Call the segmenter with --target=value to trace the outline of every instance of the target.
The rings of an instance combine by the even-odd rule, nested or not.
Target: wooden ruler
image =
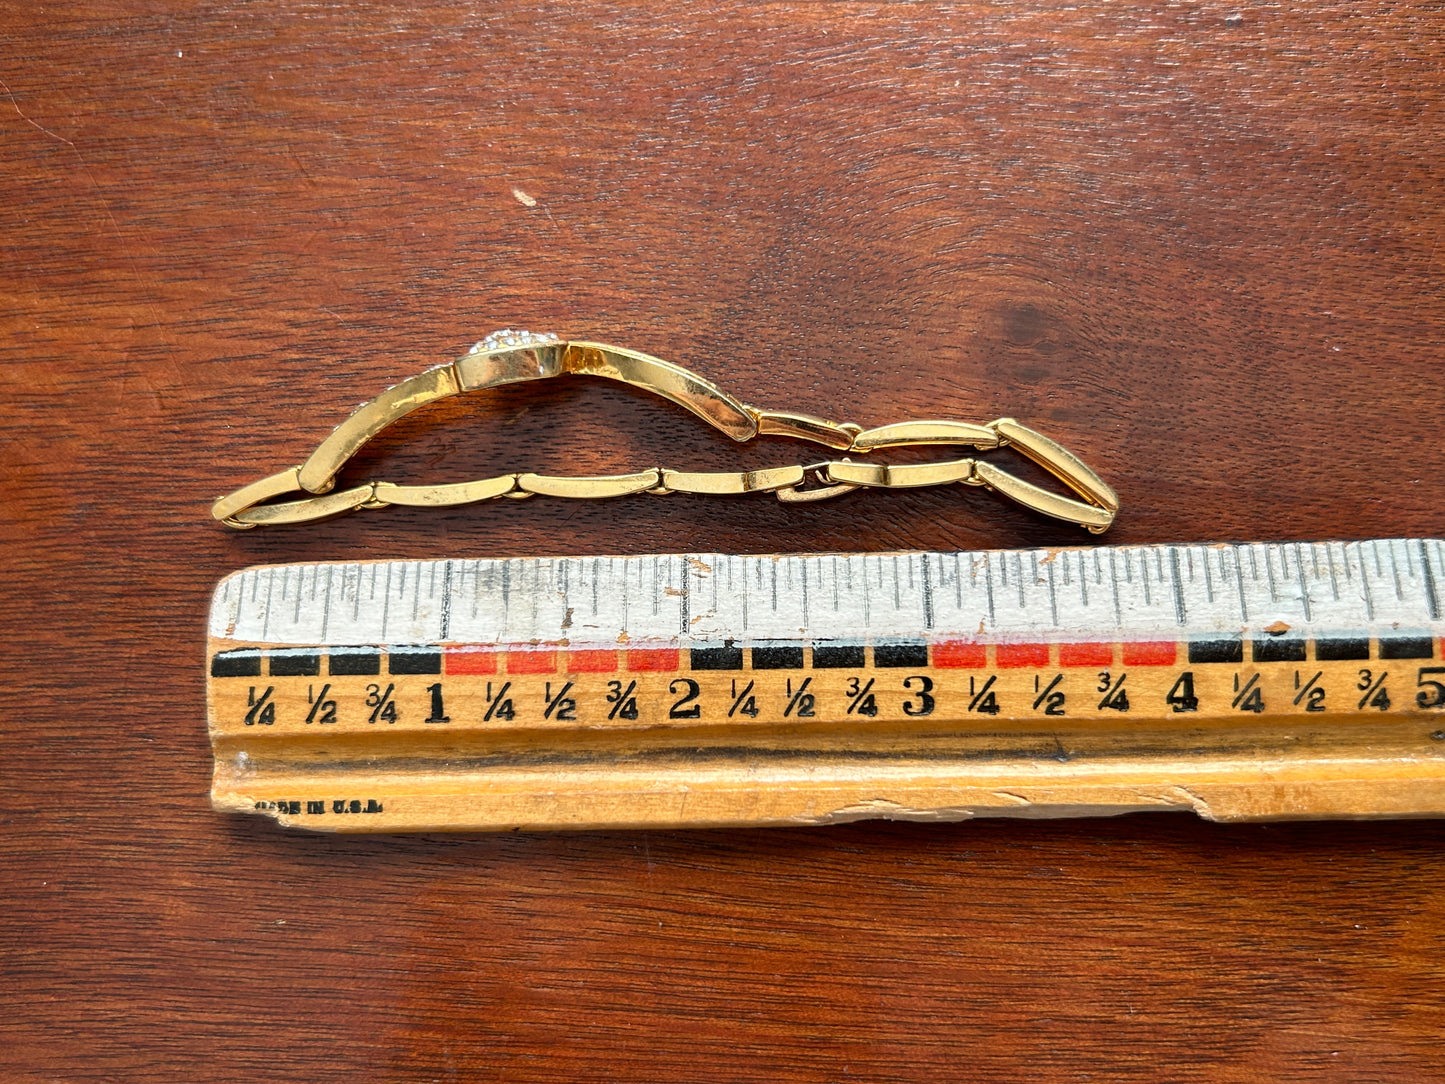
[[[217,586],[210,615],[208,713],[215,758],[212,802],[219,811],[267,813],[285,825],[336,831],[820,824],[874,817],[949,820],[985,815],[1049,817],[1188,808],[1213,819],[1445,815],[1445,665],[1441,650],[1445,544],[1431,539],[1343,543],[1134,547],[996,552],[763,556],[691,555],[291,565],[245,569]]]

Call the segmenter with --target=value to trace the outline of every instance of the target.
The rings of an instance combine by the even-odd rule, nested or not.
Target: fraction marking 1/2
[[[1308,702],[1305,706],[1306,712],[1321,712],[1325,710],[1325,688],[1316,684],[1323,677],[1323,671],[1317,671],[1301,688],[1299,671],[1296,671],[1294,681],[1298,692],[1293,699],[1293,704],[1298,707],[1308,696]]]
[[[312,705],[305,719],[306,725],[318,721],[322,724],[332,723],[336,722],[337,701],[327,699],[331,686],[329,682],[322,686],[320,694],[312,695],[312,686],[308,685],[308,699]]]
[[[811,682],[811,677],[803,679],[796,692],[792,691],[792,680],[788,678],[787,691],[792,695],[783,713],[784,717],[790,716],[796,708],[799,717],[810,717],[814,715],[814,709],[815,699],[812,693],[808,692]]]
[[[1065,695],[1063,691],[1055,691],[1056,687],[1062,682],[1063,674],[1059,673],[1040,692],[1033,702],[1033,710],[1038,710],[1042,707],[1045,715],[1064,715]],[[1034,680],[1036,690],[1038,690],[1040,678],[1036,675]]]
[[[558,721],[566,721],[575,719],[576,701],[567,695],[574,687],[572,682],[568,681],[563,684],[561,688],[554,696],[552,692],[552,686],[550,682],[546,683],[544,693],[544,718],[551,719],[555,716]]]

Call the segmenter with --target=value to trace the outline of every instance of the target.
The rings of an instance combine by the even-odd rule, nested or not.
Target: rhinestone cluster
[[[562,341],[554,333],[536,333],[519,329],[502,329],[491,333],[472,347],[474,353],[507,349],[516,349],[530,347],[552,345]]]

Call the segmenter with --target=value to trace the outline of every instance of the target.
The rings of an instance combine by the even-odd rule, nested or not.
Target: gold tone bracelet
[[[953,484],[983,486],[1041,514],[1074,523],[1096,534],[1108,529],[1118,511],[1118,496],[1097,474],[1061,445],[1009,417],[981,425],[945,420],[915,420],[868,429],[804,414],[762,410],[745,404],[685,368],[636,351],[603,344],[509,330],[491,334],[456,361],[423,372],[382,393],[337,426],[304,463],[246,485],[212,504],[214,518],[234,528],[309,522],[357,509],[391,505],[441,507],[462,505],[501,497],[524,498],[536,495],[591,499],[646,493],[737,494],[763,492],[789,502],[817,501],[864,488],[894,489]],[[896,465],[839,459],[801,465],[735,472],[687,472],[658,467],[624,475],[573,477],[512,473],[470,482],[412,486],[376,480],[336,492],[335,480],[345,463],[372,437],[419,406],[462,393],[569,374],[602,377],[641,388],[676,403],[740,443],[762,435],[806,440],[836,451],[863,454],[900,446],[966,446],[981,450],[1009,447],[1054,476],[1082,499],[1066,497],[1034,485],[985,460],[958,458],[931,463]]]

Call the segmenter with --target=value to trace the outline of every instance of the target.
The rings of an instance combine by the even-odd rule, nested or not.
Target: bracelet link
[[[841,451],[853,450],[855,439],[863,428],[851,423],[836,423],[826,419],[808,414],[770,411],[754,411],[758,435],[784,437],[808,441]]]

